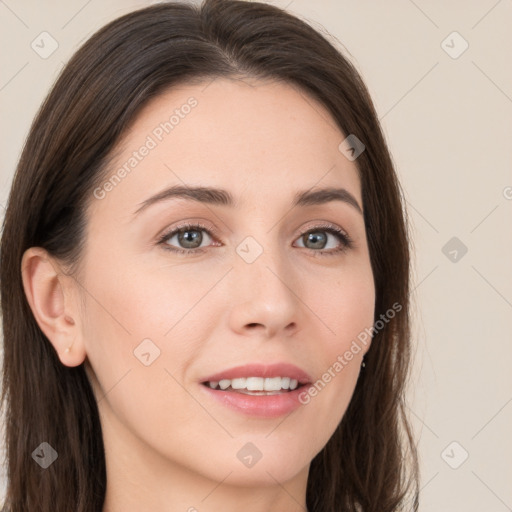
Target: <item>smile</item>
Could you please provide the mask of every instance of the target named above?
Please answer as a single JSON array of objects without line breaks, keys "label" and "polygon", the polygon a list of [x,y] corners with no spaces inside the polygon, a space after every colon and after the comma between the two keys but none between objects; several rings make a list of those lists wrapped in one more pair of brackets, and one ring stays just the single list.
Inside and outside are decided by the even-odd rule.
[{"label": "smile", "polygon": [[298,381],[289,377],[250,377],[246,378],[224,379],[217,381],[210,381],[206,383],[211,389],[217,389],[231,391],[235,391],[246,394],[272,394],[291,391],[295,390],[298,385]]},{"label": "smile", "polygon": [[304,386],[311,384],[312,380],[308,374],[294,365],[282,363],[268,365],[252,364],[229,369],[211,376],[201,381],[201,388],[211,398],[230,409],[245,415],[273,418],[288,414],[302,405],[298,397]]}]

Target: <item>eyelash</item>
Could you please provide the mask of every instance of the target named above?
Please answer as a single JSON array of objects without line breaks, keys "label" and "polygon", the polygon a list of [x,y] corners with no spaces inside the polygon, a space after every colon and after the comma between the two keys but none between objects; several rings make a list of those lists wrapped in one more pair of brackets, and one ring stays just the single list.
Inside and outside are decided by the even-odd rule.
[{"label": "eyelash", "polygon": [[[339,248],[328,250],[320,250],[308,249],[316,256],[332,256],[346,251],[353,248],[353,241],[346,232],[335,226],[330,224],[322,224],[309,229],[302,233],[299,238],[305,235],[319,231],[324,231],[329,233],[335,235],[342,244]],[[186,224],[176,227],[160,236],[156,245],[162,245],[163,249],[175,253],[191,255],[204,252],[205,248],[183,249],[167,245],[166,241],[181,231],[186,230],[206,231],[211,238],[215,238],[209,229],[198,222],[197,224]]]}]

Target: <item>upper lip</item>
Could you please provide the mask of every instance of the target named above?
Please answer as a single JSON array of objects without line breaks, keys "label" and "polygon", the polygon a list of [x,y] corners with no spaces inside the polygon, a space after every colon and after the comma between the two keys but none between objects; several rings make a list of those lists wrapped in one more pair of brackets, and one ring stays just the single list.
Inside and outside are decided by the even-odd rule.
[{"label": "upper lip", "polygon": [[285,363],[264,364],[252,363],[231,368],[211,375],[201,380],[201,382],[209,382],[213,381],[217,382],[224,379],[231,380],[237,378],[260,377],[266,378],[277,377],[287,377],[297,380],[299,384],[307,384],[313,381],[308,373],[293,364]]}]

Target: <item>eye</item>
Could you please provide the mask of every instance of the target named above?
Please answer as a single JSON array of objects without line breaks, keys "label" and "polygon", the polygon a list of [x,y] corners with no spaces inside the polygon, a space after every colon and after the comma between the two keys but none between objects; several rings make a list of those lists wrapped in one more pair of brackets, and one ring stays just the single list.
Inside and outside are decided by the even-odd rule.
[{"label": "eye", "polygon": [[[335,226],[328,224],[330,225],[317,226],[307,231],[301,235],[298,240],[302,243],[302,247],[309,249],[318,254],[328,256],[344,251],[353,247],[353,242],[347,233]],[[333,241],[329,242],[329,236],[335,240]],[[335,243],[337,238],[338,244]],[[325,250],[329,248],[333,250]],[[331,245],[331,247],[326,246]]]},{"label": "eye", "polygon": [[[198,224],[186,224],[166,233],[160,238],[158,243],[164,246],[165,249],[180,253],[188,253],[203,252],[201,245],[206,238],[206,242],[213,237],[210,232],[205,226]],[[175,239],[174,243],[178,244],[178,248],[170,243]],[[206,233],[206,237],[203,234]]]}]

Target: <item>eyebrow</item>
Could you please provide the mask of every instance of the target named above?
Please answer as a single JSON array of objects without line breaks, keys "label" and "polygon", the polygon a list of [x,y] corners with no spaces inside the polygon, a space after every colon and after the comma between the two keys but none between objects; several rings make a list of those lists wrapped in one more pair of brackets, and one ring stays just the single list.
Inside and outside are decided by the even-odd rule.
[{"label": "eyebrow", "polygon": [[[139,208],[133,213],[136,215],[156,203],[175,198],[185,199],[213,205],[234,207],[237,203],[231,193],[224,189],[198,186],[182,186],[176,185],[163,190],[139,204]],[[295,194],[291,207],[304,206],[320,205],[333,201],[341,201],[351,206],[361,214],[364,214],[361,207],[354,196],[344,188],[329,187],[320,189],[300,191]]]}]

